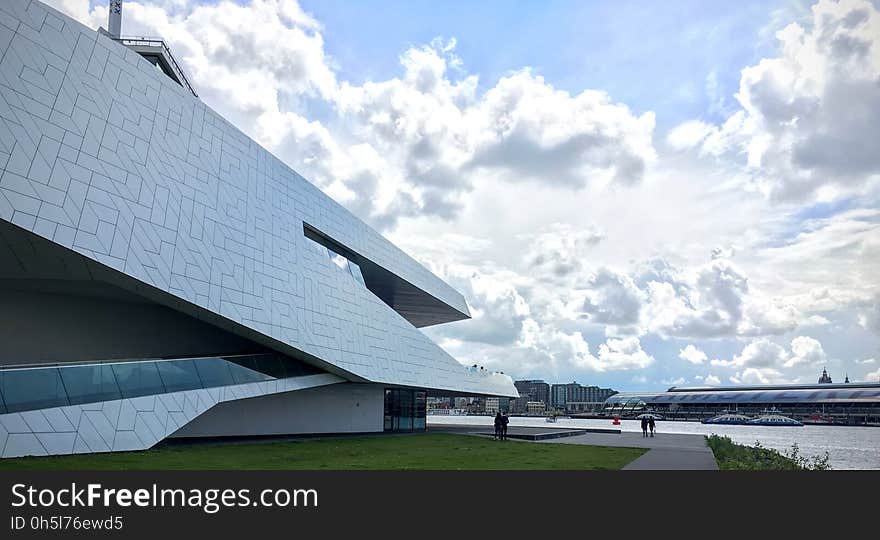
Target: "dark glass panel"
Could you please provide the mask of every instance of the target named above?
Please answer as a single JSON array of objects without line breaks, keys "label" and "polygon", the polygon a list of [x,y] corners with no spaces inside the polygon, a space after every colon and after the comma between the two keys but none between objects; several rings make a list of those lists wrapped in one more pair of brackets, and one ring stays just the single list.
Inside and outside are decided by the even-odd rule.
[{"label": "dark glass panel", "polygon": [[57,368],[40,368],[38,369],[6,370],[0,374],[0,389],[8,412],[12,412],[68,405],[69,403]]},{"label": "dark glass panel", "polygon": [[59,369],[62,380],[67,393],[70,404],[78,404],[112,400],[123,398],[110,365],[87,365],[89,366],[64,367]]},{"label": "dark glass panel", "polygon": [[113,364],[113,370],[119,387],[123,397],[127,398],[148,395],[164,393],[165,389],[157,369],[156,362],[126,362],[128,363]]},{"label": "dark glass panel", "polygon": [[202,358],[193,360],[204,388],[229,385],[234,383],[229,366],[230,364],[224,360],[217,358]]},{"label": "dark glass panel", "polygon": [[274,379],[271,376],[249,368],[234,362],[228,362],[228,366],[235,384],[242,384],[246,383],[264,381]]},{"label": "dark glass panel", "polygon": [[192,360],[178,360],[174,361],[161,361],[156,363],[159,374],[167,392],[171,392],[203,388],[202,383],[195,366]]},{"label": "dark glass panel", "polygon": [[384,431],[392,431],[394,427],[393,422],[393,391],[390,389],[386,389],[384,399]]},{"label": "dark glass panel", "polygon": [[411,431],[413,426],[413,392],[410,390],[400,390],[399,423],[399,430],[404,431]]}]

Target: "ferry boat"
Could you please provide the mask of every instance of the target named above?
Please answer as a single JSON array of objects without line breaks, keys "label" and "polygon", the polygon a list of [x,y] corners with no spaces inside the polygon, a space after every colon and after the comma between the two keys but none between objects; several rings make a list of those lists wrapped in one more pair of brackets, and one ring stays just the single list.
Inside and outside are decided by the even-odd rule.
[{"label": "ferry boat", "polygon": [[750,417],[742,414],[734,413],[724,413],[708,419],[701,420],[701,423],[706,424],[737,425],[743,425],[751,423],[753,419]]},{"label": "ferry boat", "polygon": [[745,423],[749,425],[776,426],[803,426],[803,423],[788,417],[778,414],[764,414]]},{"label": "ferry boat", "polygon": [[782,426],[803,426],[804,424],[798,421],[783,415],[776,408],[766,410],[760,415],[754,418],[741,414],[735,412],[731,413],[724,411],[719,415],[709,419],[703,419],[700,423],[707,424],[740,425]]}]

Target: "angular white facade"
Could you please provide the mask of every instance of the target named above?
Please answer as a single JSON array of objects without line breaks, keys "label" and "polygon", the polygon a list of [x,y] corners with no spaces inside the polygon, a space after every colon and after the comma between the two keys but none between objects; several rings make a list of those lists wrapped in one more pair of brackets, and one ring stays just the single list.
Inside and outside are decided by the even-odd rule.
[{"label": "angular white facade", "polygon": [[[162,392],[163,428],[117,446],[118,425],[105,426],[100,449],[49,433],[81,433],[66,411],[62,430],[52,423],[59,407],[17,412],[8,406],[0,417],[0,450],[3,456],[146,448],[185,425],[207,408],[184,409],[187,398],[209,407],[226,400],[315,386],[348,381],[471,395],[517,396],[509,376],[469,372],[416,328],[469,317],[464,297],[250,139],[135,52],[35,0],[3,0],[0,6],[0,295],[0,317],[21,325],[0,355],[0,393],[3,372],[45,365],[275,352],[326,373],[238,385],[186,390],[200,399]],[[192,324],[184,339],[142,338],[156,320],[167,322],[169,332]],[[51,345],[79,322],[86,321],[68,349]],[[329,257],[337,253],[348,260],[346,272]],[[113,411],[132,399],[102,401]],[[36,334],[47,342],[29,347]]]}]

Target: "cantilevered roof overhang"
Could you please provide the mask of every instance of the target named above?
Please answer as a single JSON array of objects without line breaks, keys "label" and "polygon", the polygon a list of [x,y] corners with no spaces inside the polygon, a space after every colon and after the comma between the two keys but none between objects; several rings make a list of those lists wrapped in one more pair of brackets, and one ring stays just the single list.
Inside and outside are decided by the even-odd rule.
[{"label": "cantilevered roof overhang", "polygon": [[369,290],[413,325],[418,328],[471,318],[466,305],[462,300],[453,305],[412,284],[407,280],[332,238],[312,225],[304,223],[304,232],[305,236],[346,257],[360,267],[366,285]]}]

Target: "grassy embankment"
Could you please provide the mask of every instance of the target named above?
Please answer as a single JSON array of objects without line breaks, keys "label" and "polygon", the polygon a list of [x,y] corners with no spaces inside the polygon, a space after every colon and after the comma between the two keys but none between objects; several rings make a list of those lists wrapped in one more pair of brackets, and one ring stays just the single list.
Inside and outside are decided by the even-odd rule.
[{"label": "grassy embankment", "polygon": [[0,469],[104,470],[121,469],[163,470],[174,469],[214,470],[253,469],[353,470],[358,469],[401,470],[457,470],[557,469],[618,470],[643,454],[644,449],[527,442],[510,440],[502,442],[480,437],[451,434],[417,434],[404,436],[360,437],[279,442],[180,445],[155,448],[147,451],[65,456],[29,457],[0,460]]},{"label": "grassy embankment", "polygon": [[800,454],[797,445],[793,445],[790,451],[782,453],[776,450],[765,448],[757,441],[754,446],[747,446],[734,443],[728,436],[709,435],[707,439],[708,445],[712,449],[720,470],[823,470],[830,469],[828,462],[828,455],[809,458]]}]

